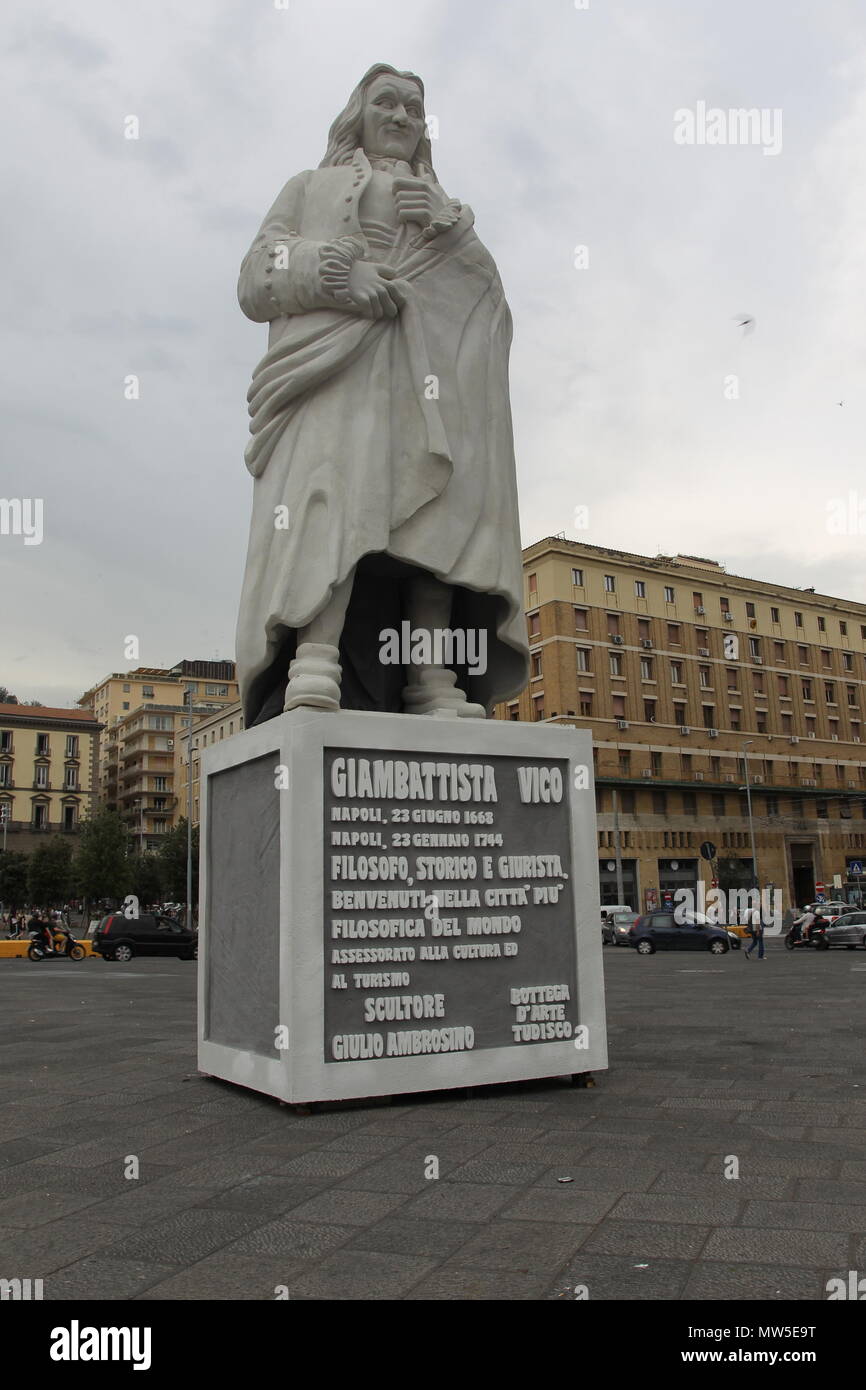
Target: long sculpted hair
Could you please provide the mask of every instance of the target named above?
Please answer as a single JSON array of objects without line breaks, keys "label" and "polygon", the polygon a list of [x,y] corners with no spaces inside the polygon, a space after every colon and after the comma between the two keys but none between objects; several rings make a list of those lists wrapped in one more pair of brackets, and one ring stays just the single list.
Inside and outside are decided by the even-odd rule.
[{"label": "long sculpted hair", "polygon": [[[387,74],[415,83],[420,90],[423,106],[424,90],[422,79],[412,72],[402,72],[387,64],[380,63],[372,66],[363,77],[352,93],[347,104],[331,126],[325,155],[319,168],[349,164],[356,150],[362,142],[363,114],[369,87],[376,78]],[[413,172],[418,176],[438,183],[432,164],[432,150],[429,136],[425,131],[419,141],[412,163]]]}]

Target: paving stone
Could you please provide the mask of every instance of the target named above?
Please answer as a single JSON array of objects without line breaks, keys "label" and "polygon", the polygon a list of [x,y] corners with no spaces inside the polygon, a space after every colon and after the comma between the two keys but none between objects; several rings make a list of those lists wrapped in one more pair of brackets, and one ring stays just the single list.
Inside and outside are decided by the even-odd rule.
[{"label": "paving stone", "polygon": [[261,1253],[270,1256],[286,1256],[307,1260],[318,1259],[343,1244],[358,1232],[354,1227],[295,1221],[290,1215],[261,1225],[225,1248],[225,1255],[249,1255]]},{"label": "paving stone", "polygon": [[482,1157],[470,1161],[454,1170],[449,1176],[450,1181],[476,1184],[499,1183],[506,1185],[516,1185],[532,1183],[543,1174],[546,1165],[542,1162],[531,1164],[519,1164],[500,1162],[494,1157]]},{"label": "paving stone", "polygon": [[389,1212],[407,1201],[405,1194],[352,1190],[345,1187],[338,1189],[333,1188],[310,1199],[292,1210],[293,1220],[364,1226],[378,1221]]},{"label": "paving stone", "polygon": [[[29,1191],[0,1200],[0,1227],[29,1228],[40,1226],[95,1204],[100,1200],[95,1194],[84,1194],[72,1192],[40,1193]],[[103,1203],[99,1212],[101,1218],[111,1220],[106,1215]]]},{"label": "paving stone", "polygon": [[567,1223],[560,1224],[523,1221],[511,1222],[501,1218],[489,1223],[451,1259],[451,1263],[476,1267],[541,1272],[548,1271],[552,1276],[560,1265],[568,1261],[590,1233],[592,1226]]},{"label": "paving stone", "polygon": [[499,1219],[507,1221],[526,1220],[536,1222],[570,1222],[592,1225],[599,1221],[608,1213],[618,1200],[618,1194],[612,1192],[580,1190],[577,1183],[552,1187],[536,1187],[517,1198],[499,1213]]},{"label": "paving stone", "polygon": [[398,1215],[384,1220],[358,1234],[350,1244],[351,1249],[423,1256],[443,1260],[478,1234],[478,1224],[469,1222],[409,1219]]},{"label": "paving stone", "polygon": [[751,1165],[746,1161],[740,1165],[740,1176],[736,1179],[726,1179],[723,1174],[723,1161],[714,1172],[691,1173],[676,1171],[666,1171],[660,1174],[650,1186],[650,1192],[686,1196],[734,1197],[742,1202],[751,1199],[765,1199],[784,1200],[794,1196],[795,1181],[777,1176],[751,1176]]},{"label": "paving stone", "polygon": [[636,1262],[657,1258],[664,1259],[688,1259],[698,1257],[710,1231],[710,1226],[689,1225],[651,1221],[617,1220],[608,1217],[587,1239],[583,1248],[589,1253],[616,1255],[634,1255]]},{"label": "paving stone", "polygon": [[743,1202],[738,1197],[728,1194],[711,1195],[707,1193],[699,1196],[655,1193],[625,1195],[619,1200],[610,1215],[616,1220],[653,1221],[711,1226],[734,1223],[743,1209]]},{"label": "paving stone", "polygon": [[824,1297],[824,1276],[795,1266],[779,1266],[771,1264],[730,1264],[705,1260],[693,1267],[682,1293],[683,1300],[732,1301],[817,1301]]},{"label": "paving stone", "polygon": [[447,1262],[409,1290],[404,1296],[408,1300],[443,1301],[528,1301],[543,1298],[547,1279],[543,1273],[457,1267]]},{"label": "paving stone", "polygon": [[254,1215],[260,1214],[263,1221],[271,1219],[299,1206],[327,1188],[327,1180],[302,1180],[265,1174],[220,1191],[207,1189],[199,1204],[208,1209],[247,1212]]},{"label": "paving stone", "polygon": [[582,1297],[584,1288],[589,1302],[602,1300],[619,1301],[671,1301],[679,1299],[692,1267],[686,1260],[655,1259],[644,1260],[634,1256],[625,1257],[589,1253],[584,1247],[548,1291],[548,1299],[576,1300],[578,1286]]},{"label": "paving stone", "polygon": [[849,1240],[847,1235],[806,1230],[763,1229],[757,1228],[742,1229],[730,1228],[713,1232],[702,1253],[706,1261],[728,1263],[791,1265],[812,1268],[816,1266],[837,1265],[847,1267]]},{"label": "paving stone", "polygon": [[151,1285],[137,1296],[137,1301],[171,1300],[188,1301],[277,1301],[286,1297],[289,1282],[307,1267],[303,1260],[281,1257],[227,1255],[221,1251],[179,1272],[168,1271],[169,1277]]},{"label": "paving stone", "polygon": [[189,1208],[135,1231],[127,1230],[106,1252],[108,1258],[150,1260],[171,1264],[191,1264],[218,1249],[228,1245],[256,1224],[255,1220],[242,1213],[228,1212]]},{"label": "paving stone", "polygon": [[390,1300],[400,1297],[434,1268],[434,1261],[415,1256],[344,1250],[331,1255],[310,1272],[289,1282],[291,1299],[312,1300]]},{"label": "paving stone", "polygon": [[73,1262],[47,1278],[44,1287],[44,1299],[55,1301],[124,1301],[134,1298],[145,1289],[159,1282],[172,1272],[174,1266],[145,1261],[114,1259],[98,1254]]},{"label": "paving stone", "polygon": [[756,1201],[747,1202],[741,1225],[745,1227],[759,1226],[764,1228],[791,1229],[860,1233],[866,1234],[866,1206],[846,1205],[839,1203],[810,1203],[802,1201]]},{"label": "paving stone", "polygon": [[463,1220],[473,1222],[485,1222],[504,1207],[521,1189],[515,1187],[461,1183],[453,1184],[441,1180],[425,1184],[427,1190],[421,1195],[408,1202],[401,1212],[402,1216],[436,1220]]},{"label": "paving stone", "polygon": [[122,1226],[144,1226],[155,1223],[190,1207],[202,1205],[213,1195],[211,1188],[189,1188],[172,1184],[169,1190],[159,1184],[151,1184],[141,1188],[131,1182],[126,1184],[127,1190],[116,1196],[102,1202],[99,1207],[99,1215],[104,1219]]}]

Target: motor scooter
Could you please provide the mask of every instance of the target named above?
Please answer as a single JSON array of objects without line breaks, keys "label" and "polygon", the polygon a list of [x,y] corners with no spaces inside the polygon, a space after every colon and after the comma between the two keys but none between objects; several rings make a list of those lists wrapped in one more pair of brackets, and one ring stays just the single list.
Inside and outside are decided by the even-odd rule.
[{"label": "motor scooter", "polygon": [[78,962],[86,956],[86,949],[74,939],[70,930],[64,925],[55,925],[51,927],[54,949],[51,953],[46,948],[43,932],[37,931],[30,932],[30,943],[27,954],[30,960],[35,961],[46,959],[70,959]]},{"label": "motor scooter", "polygon": [[784,939],[786,949],[791,950],[801,947],[814,947],[819,950],[826,944],[825,935],[828,923],[824,921],[819,920],[812,923],[807,930],[808,934],[802,934],[799,921],[793,923]]}]

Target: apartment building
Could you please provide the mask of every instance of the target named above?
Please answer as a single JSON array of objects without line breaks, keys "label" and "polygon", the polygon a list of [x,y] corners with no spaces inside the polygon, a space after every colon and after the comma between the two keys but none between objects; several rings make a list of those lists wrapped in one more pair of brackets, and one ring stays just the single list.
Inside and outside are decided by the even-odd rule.
[{"label": "apartment building", "polygon": [[[238,687],[234,662],[194,660],[186,659],[169,668],[139,667],[124,673],[112,673],[85,692],[78,703],[93,713],[106,730],[101,745],[96,787],[101,803],[111,809],[130,809],[121,778],[121,748],[126,742],[130,717],[142,710],[149,710],[159,716],[172,709],[177,710],[184,706],[187,690],[191,690],[197,706],[205,714],[232,704],[238,700]],[[152,835],[162,833],[162,821],[158,818]],[[159,726],[147,726],[151,732],[167,733]],[[135,797],[154,788],[140,788]]]},{"label": "apartment building", "polygon": [[[857,902],[862,880],[857,872],[866,851],[866,765],[862,741],[866,692],[866,604],[730,574],[715,560],[686,555],[648,557],[550,536],[524,550],[525,599],[531,656],[531,682],[518,699],[496,707],[496,717],[584,727],[593,733],[601,901],[617,902],[615,847],[618,831],[625,902],[645,911],[680,888],[718,881],[721,887],[749,886],[754,872],[762,885],[782,889],[784,905],[805,902],[819,892]],[[700,858],[699,846],[709,840],[718,848],[713,865]]]},{"label": "apartment building", "polygon": [[98,758],[100,725],[96,718],[86,710],[27,706],[15,703],[0,703],[0,810],[5,823],[6,849],[28,853],[49,833],[74,833],[96,797],[95,780]]}]

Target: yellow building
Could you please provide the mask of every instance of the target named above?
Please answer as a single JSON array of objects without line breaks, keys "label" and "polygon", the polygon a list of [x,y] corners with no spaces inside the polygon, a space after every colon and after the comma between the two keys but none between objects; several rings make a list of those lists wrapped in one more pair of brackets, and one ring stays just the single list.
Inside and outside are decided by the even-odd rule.
[{"label": "yellow building", "polygon": [[[241,703],[237,701],[219,712],[205,715],[193,720],[192,737],[192,821],[195,826],[199,823],[200,754],[206,746],[212,745],[241,732],[244,726]],[[178,815],[186,817],[188,813],[189,784],[188,780],[189,760],[189,733],[185,721],[175,740],[175,783],[178,795]]]},{"label": "yellow building", "polygon": [[[239,699],[234,662],[185,660],[170,668],[139,667],[125,673],[112,673],[85,692],[78,703],[93,712],[104,728],[96,786],[102,804],[110,809],[126,810],[132,820],[133,800],[140,799],[142,792],[154,792],[153,786],[140,786],[131,798],[127,793],[127,782],[121,778],[123,746],[127,735],[119,727],[140,711],[178,710],[183,707],[188,689],[192,690],[196,706],[209,712],[232,704]],[[137,830],[144,843],[150,835],[163,833],[162,818],[157,814],[152,832]],[[173,814],[168,817],[170,827],[175,818]],[[155,732],[167,732],[159,727]]]},{"label": "yellow building", "polygon": [[714,870],[698,854],[702,841],[715,843],[721,887],[747,886],[753,872],[752,833],[754,829],[758,879],[782,890],[784,905],[808,901],[822,883],[827,897],[857,898],[861,882],[852,871],[866,852],[866,766],[862,741],[866,691],[866,605],[731,574],[715,561],[686,555],[649,557],[552,537],[524,550],[525,599],[531,657],[531,682],[519,698],[497,707],[496,717],[573,724],[593,732],[602,902],[616,902],[615,841],[619,834],[625,901],[641,911],[680,887],[710,886]]},{"label": "yellow building", "polygon": [[6,825],[6,849],[28,853],[47,833],[74,833],[96,798],[95,778],[99,749],[100,724],[89,711],[0,703],[0,802]]}]

